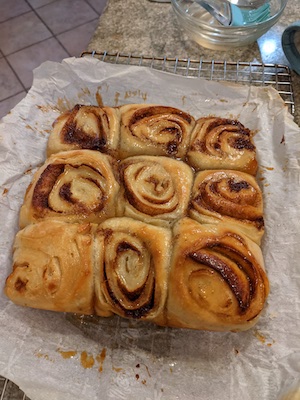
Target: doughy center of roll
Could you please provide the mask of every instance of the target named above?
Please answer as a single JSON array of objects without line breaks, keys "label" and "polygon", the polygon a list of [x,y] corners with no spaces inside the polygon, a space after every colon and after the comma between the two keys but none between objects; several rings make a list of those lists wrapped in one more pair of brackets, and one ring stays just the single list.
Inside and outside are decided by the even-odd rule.
[{"label": "doughy center of roll", "polygon": [[154,291],[155,279],[151,256],[146,246],[138,237],[122,232],[114,232],[105,246],[105,274],[107,281],[109,295],[115,304],[119,304],[127,316],[142,317],[152,306]]},{"label": "doughy center of roll", "polygon": [[141,288],[146,281],[149,269],[149,261],[150,263],[148,252],[144,258],[139,250],[131,245],[130,243],[124,242],[117,245],[116,252],[119,254],[118,259],[118,263],[115,271],[123,287],[125,287],[129,292],[133,292],[137,289]]},{"label": "doughy center of roll", "polygon": [[96,171],[86,166],[82,166],[75,168],[67,164],[62,172],[56,181],[49,195],[48,202],[51,209],[57,212],[69,213],[74,212],[74,207],[78,207],[82,212],[85,210],[90,211],[94,211],[102,209],[104,204],[103,200],[106,184],[105,179]]},{"label": "doughy center of roll", "polygon": [[124,185],[127,198],[131,205],[141,212],[153,216],[172,212],[178,206],[178,196],[171,177],[167,170],[159,164],[155,163],[145,163],[141,162],[127,166],[124,172]]}]

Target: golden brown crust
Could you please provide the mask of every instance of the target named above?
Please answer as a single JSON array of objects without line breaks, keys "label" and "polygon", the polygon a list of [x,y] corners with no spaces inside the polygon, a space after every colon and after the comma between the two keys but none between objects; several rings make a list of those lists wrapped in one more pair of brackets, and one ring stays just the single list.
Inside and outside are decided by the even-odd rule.
[{"label": "golden brown crust", "polygon": [[205,117],[197,120],[193,131],[190,145],[187,154],[188,163],[197,170],[218,169],[230,169],[242,171],[250,174],[255,175],[257,171],[256,149],[253,140],[253,133],[238,121],[234,120],[216,117]]},{"label": "golden brown crust", "polygon": [[36,173],[27,189],[20,215],[20,230],[15,239],[13,259],[13,271],[7,279],[5,290],[8,297],[17,304],[50,310],[99,315],[105,317],[116,314],[126,318],[147,320],[163,326],[219,331],[244,330],[254,326],[264,306],[269,290],[269,286],[259,245],[263,232],[263,213],[262,194],[254,176],[257,169],[256,152],[251,131],[235,120],[213,117],[200,118],[196,123],[193,117],[180,109],[152,104],[130,104],[116,108],[78,105],[58,118],[48,141],[48,151],[51,155]]},{"label": "golden brown crust", "polygon": [[174,230],[175,240],[170,273],[167,309],[167,324],[171,326],[196,329],[223,331],[233,330],[237,331],[248,329],[253,326],[262,310],[269,291],[269,284],[264,268],[263,260],[260,248],[248,238],[225,224],[213,225],[202,225],[186,217],[177,223]]},{"label": "golden brown crust", "polygon": [[63,151],[82,149],[97,150],[105,153],[114,154],[119,142],[120,114],[118,108],[81,105],[77,104],[74,108],[60,115],[54,123],[53,128],[48,140],[47,153],[48,157],[52,154]]},{"label": "golden brown crust", "polygon": [[152,226],[129,218],[112,218],[101,224],[97,232],[95,241],[98,251],[95,263],[95,270],[96,314],[105,316],[111,312],[127,318],[149,320],[162,319],[167,293],[167,286],[171,249],[171,231],[164,228]]},{"label": "golden brown crust", "polygon": [[94,314],[93,294],[94,296],[93,271],[92,224],[79,225],[66,223],[58,221],[44,221],[37,224],[30,225],[17,233],[14,244],[13,253],[13,271],[6,280],[5,293],[13,302],[19,305],[55,311],[80,313],[81,314]]},{"label": "golden brown crust", "polygon": [[184,163],[184,162],[165,157],[145,156],[138,156],[125,159],[120,164],[121,193],[118,203],[118,215],[131,217],[151,224],[163,226],[170,226],[177,220],[186,215],[193,181],[193,174],[191,168]]},{"label": "golden brown crust", "polygon": [[120,158],[122,159],[130,156],[141,155],[159,155],[177,158],[182,158],[185,156],[188,144],[189,144],[191,131],[194,126],[195,122],[194,118],[187,113],[176,108],[152,104],[131,104],[120,107],[121,116],[120,141]]},{"label": "golden brown crust", "polygon": [[193,187],[190,206],[189,215],[200,223],[209,224],[224,222],[232,224],[235,228],[240,230],[259,245],[264,232],[263,207],[263,200],[261,190],[253,176],[239,171],[229,170],[207,170],[199,172],[196,176]]},{"label": "golden brown crust", "polygon": [[20,215],[20,227],[46,219],[57,219],[69,222],[93,222],[97,223],[108,217],[115,216],[115,203],[119,190],[119,183],[117,182],[116,169],[113,159],[109,156],[95,151],[87,150],[75,150],[72,151],[53,154],[35,174],[29,188],[26,193],[24,203],[21,208]]}]

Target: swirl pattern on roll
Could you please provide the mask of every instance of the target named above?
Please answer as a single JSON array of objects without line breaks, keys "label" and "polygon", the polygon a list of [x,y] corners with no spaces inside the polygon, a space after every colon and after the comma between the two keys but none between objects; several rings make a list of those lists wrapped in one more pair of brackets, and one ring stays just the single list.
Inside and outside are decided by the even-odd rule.
[{"label": "swirl pattern on roll", "polygon": [[125,159],[120,163],[121,195],[118,205],[118,215],[124,215],[139,219],[143,221],[157,225],[170,225],[176,220],[186,215],[193,179],[193,174],[191,168],[184,163],[176,160],[165,157],[143,156],[137,156]]},{"label": "swirl pattern on roll", "polygon": [[13,258],[13,271],[6,280],[5,293],[15,304],[57,311],[73,312],[108,317],[116,314],[129,319],[148,320],[162,326],[218,331],[236,331],[249,329],[256,323],[268,296],[269,286],[259,245],[264,231],[262,193],[254,177],[257,169],[256,150],[253,141],[253,133],[236,120],[214,117],[204,117],[197,121],[188,113],[173,107],[150,104],[130,104],[115,108],[78,105],[58,118],[48,141],[49,157],[34,175],[26,192],[19,219],[20,229],[15,239]]},{"label": "swirl pattern on roll", "polygon": [[96,310],[99,315],[106,315],[110,311],[126,318],[143,319],[151,319],[158,318],[164,309],[167,292],[167,278],[170,255],[171,231],[164,228],[152,226],[129,218],[112,218],[102,223],[97,235],[97,242],[102,250],[96,260],[98,271],[96,275]]},{"label": "swirl pattern on roll", "polygon": [[115,215],[115,205],[116,197],[119,191],[119,184],[116,179],[116,168],[111,157],[107,155],[94,151],[86,150],[76,150],[74,151],[64,152],[52,155],[40,169],[36,172],[32,181],[26,193],[23,206],[21,207],[20,218],[20,226],[22,227],[40,220],[52,218],[63,220],[67,222],[93,222],[98,223],[107,217]]},{"label": "swirl pattern on roll", "polygon": [[263,206],[263,200],[261,190],[253,176],[239,171],[229,170],[200,171],[196,176],[193,187],[191,198],[189,215],[201,223],[216,223],[223,222],[232,223],[253,240],[259,244],[264,231]]},{"label": "swirl pattern on roll", "polygon": [[53,124],[53,129],[49,137],[47,149],[48,156],[54,153],[71,150],[82,149],[96,150],[101,152],[113,154],[117,148],[119,141],[120,117],[118,108],[81,105],[77,104],[70,110],[61,114]]},{"label": "swirl pattern on roll", "polygon": [[256,149],[253,140],[253,135],[251,131],[238,121],[234,120],[216,117],[205,117],[197,120],[196,125],[192,133],[191,143],[187,153],[187,162],[197,170],[218,169],[228,169],[239,170],[250,174],[255,175],[257,171]]},{"label": "swirl pattern on roll", "polygon": [[193,117],[187,113],[176,108],[164,106],[147,104],[147,105],[132,104],[120,107],[121,116],[120,143],[120,154],[121,158],[137,155],[161,155],[180,158],[184,157],[189,143],[191,130],[194,127],[195,121]]},{"label": "swirl pattern on roll", "polygon": [[215,226],[209,225],[202,225],[187,218],[182,220],[176,225],[175,232],[176,238],[170,274],[167,311],[168,315],[168,322],[169,326],[189,327],[195,329],[220,330],[245,330],[253,325],[262,310],[269,291],[268,280],[264,268],[262,255],[259,246],[238,231],[221,224]]}]

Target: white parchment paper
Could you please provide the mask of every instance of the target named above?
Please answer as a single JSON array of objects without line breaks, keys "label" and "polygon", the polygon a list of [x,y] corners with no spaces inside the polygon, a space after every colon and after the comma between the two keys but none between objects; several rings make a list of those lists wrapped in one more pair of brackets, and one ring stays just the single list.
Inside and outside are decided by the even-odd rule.
[{"label": "white parchment paper", "polygon": [[[33,86],[26,97],[0,123],[0,217],[1,225],[0,250],[0,374],[15,382],[33,400],[123,399],[170,400],[176,399],[225,400],[274,400],[299,384],[300,368],[300,190],[299,182],[300,131],[277,92],[271,88],[261,88],[219,83],[196,78],[181,77],[141,67],[113,65],[87,57],[66,59],[61,63],[46,62],[35,70]],[[59,113],[77,104],[96,104],[100,97],[106,105],[114,106],[129,103],[157,103],[178,107],[197,117],[210,114],[237,118],[248,127],[256,131],[255,141],[260,165],[258,179],[264,194],[266,232],[262,246],[271,289],[265,310],[257,326],[250,331],[239,333],[217,333],[164,328],[146,324],[132,323],[119,319],[108,320],[101,323],[87,323],[64,314],[24,308],[13,305],[3,294],[4,281],[11,270],[11,247],[18,228],[18,215],[25,191],[36,168],[44,162],[46,145],[52,123]]]}]

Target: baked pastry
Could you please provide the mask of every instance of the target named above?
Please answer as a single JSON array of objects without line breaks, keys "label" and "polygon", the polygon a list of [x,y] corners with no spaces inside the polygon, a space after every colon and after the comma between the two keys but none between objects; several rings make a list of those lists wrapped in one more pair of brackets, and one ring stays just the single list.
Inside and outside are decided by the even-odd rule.
[{"label": "baked pastry", "polygon": [[20,213],[19,223],[21,228],[31,223],[35,223],[41,220],[50,219],[57,219],[69,222],[93,222],[97,223],[106,218],[114,216],[116,207],[115,204],[119,190],[119,184],[117,180],[117,170],[111,157],[96,151],[86,150],[73,150],[75,151],[64,152],[53,154],[35,174],[32,181],[27,190]]},{"label": "baked pastry", "polygon": [[13,302],[19,305],[48,310],[86,314],[94,313],[93,303],[94,287],[93,281],[92,224],[77,225],[51,220],[47,220],[36,224],[30,225],[17,233],[13,248],[13,271],[6,280],[5,293]]},{"label": "baked pastry", "polygon": [[252,175],[256,174],[258,166],[256,158],[256,149],[253,140],[253,133],[238,121],[234,120],[216,117],[204,117],[197,120],[193,131],[190,145],[187,154],[188,163],[197,170],[218,169],[231,169],[246,172]]},{"label": "baked pastry", "polygon": [[105,316],[114,313],[123,317],[146,320],[159,321],[163,318],[163,314],[167,293],[167,286],[171,249],[171,230],[146,224],[140,221],[125,217],[108,219],[100,225],[96,233],[95,244],[97,254],[95,258],[95,303],[96,315]]},{"label": "baked pastry", "polygon": [[236,228],[249,237],[259,245],[264,232],[263,205],[263,199],[261,190],[253,176],[239,171],[229,170],[207,170],[198,172],[196,175],[193,187],[189,211],[189,215],[194,219],[203,224],[213,224],[221,222],[231,223]]},{"label": "baked pastry", "polygon": [[98,150],[105,153],[114,154],[119,142],[120,114],[118,108],[93,106],[82,105],[76,104],[74,108],[61,114],[56,120],[53,125],[53,129],[48,139],[47,154],[48,158],[52,154],[57,152],[80,149]]},{"label": "baked pastry", "polygon": [[238,231],[228,227],[224,224],[212,225],[202,225],[186,217],[175,225],[174,231],[175,239],[169,279],[168,299],[166,309],[168,326],[196,329],[220,331],[239,331],[248,329],[253,326],[264,306],[269,290],[269,285],[264,265],[260,247]]},{"label": "baked pastry", "polygon": [[179,158],[184,158],[190,139],[190,134],[195,124],[195,120],[192,116],[185,112],[176,108],[150,104],[131,104],[120,107],[121,117],[120,140],[120,158],[124,158],[137,155],[160,155]]},{"label": "baked pastry", "polygon": [[178,219],[186,215],[193,181],[193,173],[190,167],[184,162],[161,156],[137,156],[127,158],[121,162],[119,167],[121,184],[120,195],[117,207],[119,217],[124,215],[156,225],[165,226],[170,226]]},{"label": "baked pastry", "polygon": [[152,104],[130,104],[116,108],[78,105],[57,119],[47,145],[49,157],[35,174],[26,192],[19,219],[20,229],[15,239],[13,254],[13,271],[7,279],[5,289],[7,296],[17,304],[50,310],[109,317],[116,314],[124,318],[150,321],[162,326],[218,331],[236,331],[249,329],[255,324],[262,310],[269,292],[269,285],[259,244],[264,231],[262,194],[254,176],[257,169],[256,151],[251,131],[235,120],[213,117],[200,118],[196,123],[192,115],[175,108]]}]

